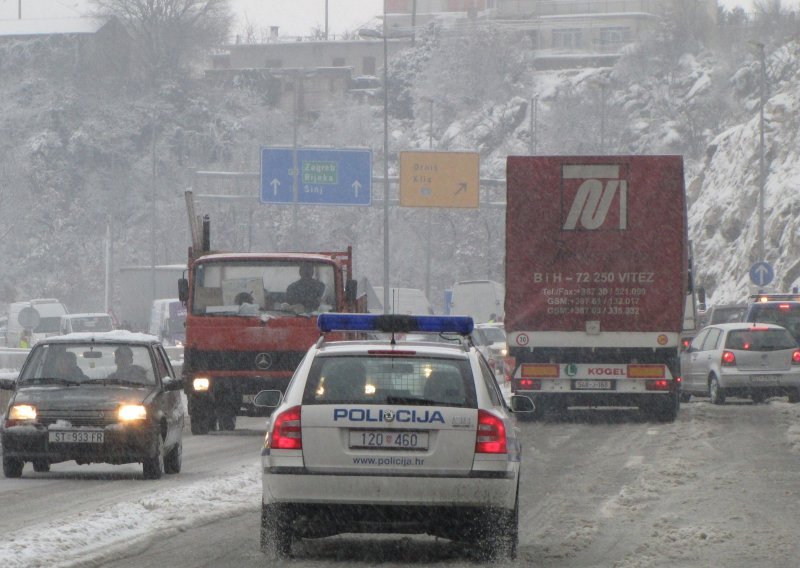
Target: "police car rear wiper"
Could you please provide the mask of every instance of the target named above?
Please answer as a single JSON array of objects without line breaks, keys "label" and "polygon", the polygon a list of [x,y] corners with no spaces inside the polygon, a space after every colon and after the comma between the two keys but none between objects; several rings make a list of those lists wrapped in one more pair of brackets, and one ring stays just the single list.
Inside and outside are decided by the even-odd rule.
[{"label": "police car rear wiper", "polygon": [[441,404],[437,401],[418,397],[408,396],[390,396],[392,395],[386,397],[386,402],[389,404],[409,404],[425,406],[432,406]]}]

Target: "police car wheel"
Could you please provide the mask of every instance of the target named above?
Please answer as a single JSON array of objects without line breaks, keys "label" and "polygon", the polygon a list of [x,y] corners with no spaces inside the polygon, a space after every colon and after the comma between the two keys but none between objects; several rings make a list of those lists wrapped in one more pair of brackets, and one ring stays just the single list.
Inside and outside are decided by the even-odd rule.
[{"label": "police car wheel", "polygon": [[286,511],[278,505],[266,505],[262,503],[261,525],[260,536],[260,548],[263,553],[273,555],[278,558],[282,558],[290,555],[292,542],[292,533],[291,529],[288,525]]}]

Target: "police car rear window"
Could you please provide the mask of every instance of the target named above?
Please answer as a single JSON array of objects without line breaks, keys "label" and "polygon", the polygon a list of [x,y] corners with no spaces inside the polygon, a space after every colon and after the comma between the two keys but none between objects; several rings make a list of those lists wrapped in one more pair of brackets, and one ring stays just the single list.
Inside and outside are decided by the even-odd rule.
[{"label": "police car rear window", "polygon": [[333,356],[315,358],[305,386],[302,404],[360,404],[446,406],[477,408],[474,383],[468,361],[464,359],[455,359],[419,356],[415,357],[363,356]]}]

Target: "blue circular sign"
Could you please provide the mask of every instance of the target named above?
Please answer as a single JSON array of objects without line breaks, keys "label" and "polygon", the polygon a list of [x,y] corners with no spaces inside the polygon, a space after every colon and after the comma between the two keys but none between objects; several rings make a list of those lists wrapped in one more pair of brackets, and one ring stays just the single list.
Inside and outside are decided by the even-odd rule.
[{"label": "blue circular sign", "polygon": [[775,275],[774,270],[770,264],[764,261],[760,261],[753,264],[749,271],[750,281],[757,286],[765,286],[769,284],[773,281]]}]

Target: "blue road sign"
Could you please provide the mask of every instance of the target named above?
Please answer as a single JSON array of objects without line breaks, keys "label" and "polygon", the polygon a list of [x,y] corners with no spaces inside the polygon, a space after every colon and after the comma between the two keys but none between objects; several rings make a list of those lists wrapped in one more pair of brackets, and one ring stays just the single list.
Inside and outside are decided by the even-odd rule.
[{"label": "blue road sign", "polygon": [[262,147],[261,152],[261,203],[295,203],[294,195],[295,179],[297,176],[297,203],[308,204],[339,205],[371,205],[372,151],[366,149],[297,148],[297,172],[293,171],[294,157],[292,148],[278,147]]},{"label": "blue road sign", "polygon": [[749,275],[752,283],[758,286],[765,286],[771,283],[774,278],[774,270],[769,263],[760,260],[752,265],[749,271]]}]

